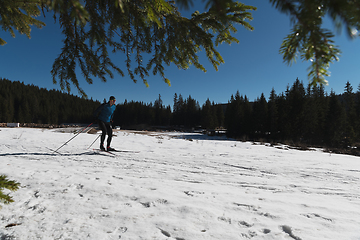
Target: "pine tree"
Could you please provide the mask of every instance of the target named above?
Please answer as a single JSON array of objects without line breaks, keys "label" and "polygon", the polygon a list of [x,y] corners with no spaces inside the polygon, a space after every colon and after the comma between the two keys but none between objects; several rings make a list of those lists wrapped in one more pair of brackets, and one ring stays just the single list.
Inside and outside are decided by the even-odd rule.
[{"label": "pine tree", "polygon": [[252,137],[255,132],[255,130],[254,125],[252,120],[253,118],[252,116],[253,112],[252,107],[249,101],[247,96],[245,94],[244,98],[243,107],[244,115],[244,119],[242,125],[243,125],[243,129],[242,129],[245,135],[245,137]]},{"label": "pine tree", "polygon": [[313,87],[310,83],[307,88],[307,89],[304,106],[304,122],[303,135],[305,139],[306,142],[313,143],[314,138],[316,138],[316,129],[318,129],[318,123],[319,125],[318,118],[318,114],[316,102],[316,96],[312,93],[314,93],[313,88],[314,88],[318,87],[316,86]]},{"label": "pine tree", "polygon": [[227,131],[227,135],[230,137],[242,138],[243,140],[247,140],[254,132],[252,121],[252,109],[251,105],[248,100],[247,96],[243,97],[237,90],[235,97],[231,95],[231,100],[226,110],[226,122],[225,120]]},{"label": "pine tree", "polygon": [[345,136],[347,140],[349,146],[352,145],[356,138],[356,134],[355,130],[357,119],[356,114],[355,101],[355,97],[353,92],[353,88],[351,85],[349,81],[347,81],[344,94],[345,102],[344,102],[346,114],[346,129]]},{"label": "pine tree", "polygon": [[223,104],[218,104],[214,106],[215,108],[215,112],[217,120],[217,126],[220,127],[224,127],[224,120],[225,118],[224,113],[224,109]]},{"label": "pine tree", "polygon": [[172,124],[178,126],[184,125],[184,121],[185,105],[183,98],[181,94],[179,94],[179,97],[175,92],[174,100],[173,111]]},{"label": "pine tree", "polygon": [[223,126],[224,122],[224,113],[223,108],[221,104],[216,104],[213,102],[211,103],[209,97],[203,105],[201,111],[201,126],[206,129],[215,129],[215,128]]},{"label": "pine tree", "polygon": [[169,104],[164,110],[163,108],[163,115],[162,119],[163,125],[168,126],[170,126],[172,118],[172,114],[171,107]]},{"label": "pine tree", "polygon": [[286,93],[281,93],[277,98],[276,103],[278,111],[278,120],[277,124],[278,134],[280,140],[288,140],[291,138],[292,126],[290,120],[289,103],[285,94],[287,94],[289,90],[288,87]]},{"label": "pine tree", "polygon": [[326,112],[328,111],[329,103],[329,98],[325,92],[325,90],[324,86],[320,86],[318,87],[314,87],[313,94],[313,95],[315,99],[315,105],[317,108],[317,122],[318,122],[316,130],[316,138],[318,143],[323,144],[324,142],[326,127],[325,128],[326,118]]},{"label": "pine tree", "polygon": [[[15,191],[19,189],[20,183],[16,182],[17,181],[10,180],[4,175],[0,175],[0,202],[6,204],[8,204],[14,201],[10,195],[3,192],[4,189],[7,189],[11,191]],[[1,210],[1,205],[0,208]]]},{"label": "pine tree", "polygon": [[184,125],[187,127],[195,127],[199,125],[201,120],[200,117],[200,106],[198,102],[189,95],[185,102],[185,108],[184,121]]},{"label": "pine tree", "polygon": [[6,122],[6,115],[7,107],[5,103],[5,99],[0,95],[0,122]]},{"label": "pine tree", "polygon": [[268,121],[267,123],[268,115],[268,104],[265,97],[263,93],[262,93],[260,98],[259,98],[254,102],[253,107],[253,118],[254,130],[257,136],[264,137],[268,128]]},{"label": "pine tree", "polygon": [[209,99],[209,97],[203,105],[201,111],[201,124],[202,128],[207,129],[214,129],[215,127],[214,121],[211,109],[211,103]]},{"label": "pine tree", "polygon": [[234,97],[233,94],[226,110],[226,123],[227,133],[229,137],[239,137],[243,135],[244,133],[243,129],[244,113],[243,106],[244,98],[241,96],[239,91],[237,91]]},{"label": "pine tree", "polygon": [[231,100],[229,100],[226,108],[224,124],[225,124],[225,128],[227,129],[227,136],[232,137],[234,137],[235,133],[235,99],[233,95],[232,94],[230,99]]},{"label": "pine tree", "polygon": [[268,116],[269,130],[271,139],[275,140],[276,139],[278,134],[277,133],[278,129],[277,126],[278,118],[278,114],[277,103],[276,102],[277,96],[275,91],[274,88],[273,88],[270,94],[268,105]]},{"label": "pine tree", "polygon": [[180,94],[179,93],[178,100],[176,105],[177,107],[177,111],[175,112],[174,110],[174,118],[176,121],[175,120],[175,125],[182,126],[186,125],[185,124],[185,120],[186,116],[185,117],[186,111],[186,102],[184,100],[182,95]]},{"label": "pine tree", "polygon": [[344,143],[345,137],[345,125],[346,115],[344,107],[343,107],[335,93],[331,91],[329,99],[329,106],[326,119],[326,128],[325,139],[324,139],[329,146],[334,147],[346,147],[347,143],[345,141]]},{"label": "pine tree", "polygon": [[164,112],[163,109],[164,109],[163,102],[161,98],[161,96],[159,93],[159,97],[156,101],[155,99],[154,106],[155,113],[154,120],[154,125],[163,125]]},{"label": "pine tree", "polygon": [[291,138],[296,141],[298,141],[301,139],[304,129],[304,119],[305,89],[302,82],[297,78],[296,80],[289,91],[287,95],[287,100],[289,104],[289,119],[292,126],[291,127],[292,131],[291,132]]},{"label": "pine tree", "polygon": [[177,112],[178,110],[178,98],[177,93],[174,94],[173,105],[173,112]]}]

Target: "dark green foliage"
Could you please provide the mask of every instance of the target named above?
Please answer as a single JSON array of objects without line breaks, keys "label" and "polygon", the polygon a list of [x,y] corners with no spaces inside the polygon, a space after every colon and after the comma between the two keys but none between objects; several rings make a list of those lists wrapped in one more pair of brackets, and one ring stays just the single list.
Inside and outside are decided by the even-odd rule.
[{"label": "dark green foliage", "polygon": [[[23,1],[5,0],[1,0],[0,17],[0,23],[2,30],[10,32],[11,36],[15,38],[15,30],[22,34],[26,35],[30,38],[31,29],[31,25],[35,25],[36,27],[41,28],[46,25],[41,21],[34,19],[41,14],[41,1]],[[0,37],[0,45],[4,45],[7,43]]]},{"label": "dark green foliage", "polygon": [[184,100],[181,94],[177,98],[177,94],[175,94],[174,99],[173,115],[173,119],[172,124],[178,126],[183,126],[188,128],[195,127],[201,124],[201,115],[200,106],[198,102],[190,96],[186,99]]},{"label": "dark green foliage", "polygon": [[302,137],[304,129],[304,122],[305,100],[305,90],[302,82],[298,79],[297,78],[293,85],[287,93],[286,100],[287,98],[288,106],[288,121],[290,122],[291,126],[290,125],[291,131],[290,136],[292,140],[298,141]]},{"label": "dark green foliage", "polygon": [[231,97],[231,99],[226,110],[225,120],[225,124],[227,128],[229,136],[236,137],[244,137],[246,138],[253,134],[254,130],[252,122],[252,107],[248,100],[246,96],[244,97],[240,95],[239,91],[237,91],[236,95]]},{"label": "dark green foliage", "polygon": [[[326,94],[323,86],[314,86],[310,84],[305,88],[301,80],[297,79],[292,85],[287,87],[284,93],[276,94],[275,89],[272,90],[268,101],[263,94],[253,102],[249,102],[247,96],[240,95],[239,90],[231,98],[228,104],[216,104],[209,99],[200,107],[199,103],[190,96],[185,100],[181,94],[175,94],[173,108],[164,105],[160,95],[153,103],[146,103],[135,101],[119,103],[114,114],[114,124],[123,128],[132,128],[140,125],[145,127],[154,126],[160,127],[189,129],[200,127],[210,130],[226,127],[228,136],[244,140],[252,140],[261,139],[276,142],[287,141],[291,143],[300,143],[312,145],[347,148],[351,146],[360,146],[360,89],[354,94],[351,84],[347,83],[343,94],[337,95],[333,92]],[[57,124],[62,123],[89,123],[93,121],[92,113],[101,103],[52,90],[50,91],[33,86],[25,86],[23,83],[0,79],[0,122],[43,123]]]},{"label": "dark green foliage", "polygon": [[319,87],[315,86],[313,88],[310,84],[307,89],[304,111],[304,126],[305,126],[303,134],[303,138],[305,139],[310,143],[320,143],[325,142],[322,135],[325,131],[325,119],[328,109],[328,98],[324,94],[324,86]]},{"label": "dark green foliage", "polygon": [[114,124],[121,127],[126,128],[135,128],[139,125],[152,126],[169,126],[171,119],[171,110],[170,106],[165,107],[162,102],[160,94],[159,97],[154,104],[146,104],[142,102],[133,101],[129,102],[127,100],[123,103],[117,105],[116,110],[114,114]]},{"label": "dark green foliage", "polygon": [[6,79],[0,79],[0,122],[40,123],[49,124],[74,123],[87,123],[91,121],[93,111],[100,103],[64,93],[54,90],[48,90],[31,85],[26,85],[20,82],[13,82]]},{"label": "dark green foliage", "polygon": [[[352,93],[352,88],[349,82],[345,85],[345,92],[341,95],[337,95],[332,91],[329,97],[324,91],[324,86],[313,86],[309,84],[306,91],[302,83],[297,78],[293,85],[284,92],[276,96],[274,88],[271,92],[268,103],[263,95],[251,104],[250,110],[245,106],[249,106],[246,100],[246,97],[240,96],[239,92],[232,96],[227,108],[225,121],[225,125],[228,131],[228,136],[249,140],[264,139],[275,142],[285,141],[297,144],[302,144],[324,146],[335,148],[347,148],[360,145],[359,125],[360,111],[360,90],[356,93]],[[252,121],[248,123],[249,115]]]},{"label": "dark green foliage", "polygon": [[215,104],[213,101],[212,104],[208,98],[201,110],[201,126],[206,129],[214,129],[218,127],[222,127],[224,124],[224,113],[223,108],[221,104]]},{"label": "dark green foliage", "polygon": [[[118,0],[103,0],[99,1],[91,0],[39,0],[25,1],[2,0],[0,11],[0,26],[14,36],[14,28],[30,37],[30,28],[32,24],[41,27],[45,24],[35,19],[40,13],[50,12],[59,23],[64,37],[62,51],[55,60],[51,71],[54,83],[59,82],[62,89],[70,92],[71,84],[75,86],[83,96],[87,96],[80,86],[76,70],[79,69],[87,82],[91,85],[94,77],[104,81],[114,77],[114,73],[125,76],[125,72],[135,83],[139,77],[148,86],[147,77],[151,74],[160,76],[170,86],[170,81],[165,76],[165,67],[174,63],[178,68],[187,69],[192,65],[206,72],[204,66],[200,63],[198,55],[200,51],[204,51],[209,61],[215,69],[224,61],[216,48],[219,44],[239,42],[233,35],[237,30],[235,25],[240,25],[249,30],[253,29],[249,22],[252,18],[251,12],[257,8],[230,0],[209,0],[204,6],[204,12],[195,11],[189,18],[183,17],[178,9],[178,4],[186,6],[191,2],[184,0],[179,1],[147,0],[128,1]],[[124,58],[121,62],[110,53],[119,53]],[[0,45],[4,45],[5,41],[0,38]]]},{"label": "dark green foliage", "polygon": [[324,138],[327,144],[331,146],[342,147],[344,146],[344,140],[346,139],[345,132],[345,110],[338,97],[339,96],[336,96],[334,92],[331,92],[329,100],[329,105],[326,120],[326,131],[324,134]]},{"label": "dark green foliage", "polygon": [[356,115],[355,96],[354,92],[353,94],[353,89],[349,81],[348,80],[345,87],[345,91],[343,95],[344,97],[344,102],[346,114],[345,124],[346,128],[345,136],[346,134],[347,138],[348,145],[352,145],[357,137],[357,133],[355,130],[357,127],[358,116]]},{"label": "dark green foliage", "polygon": [[172,124],[175,125],[179,126],[184,125],[185,119],[184,120],[185,112],[185,103],[183,98],[181,94],[179,96],[175,93],[174,99],[173,110],[173,119]]},{"label": "dark green foliage", "polygon": [[323,20],[326,15],[330,16],[336,24],[345,23],[346,27],[351,28],[359,28],[359,2],[351,0],[316,0],[312,1],[304,0],[270,0],[271,3],[280,11],[290,15],[293,24],[292,31],[284,40],[280,49],[284,62],[290,64],[299,57],[304,61],[309,61],[311,65],[309,68],[308,76],[312,85],[321,84],[327,84],[326,78],[331,73],[327,70],[333,61],[337,61],[341,53],[338,47],[334,43],[334,36],[333,32],[327,29],[323,28]]},{"label": "dark green foliage", "polygon": [[252,113],[253,118],[252,123],[254,126],[254,131],[259,135],[264,135],[269,131],[269,127],[268,116],[269,115],[268,108],[268,104],[263,93],[262,93],[260,98],[255,101],[253,105],[253,115]]},{"label": "dark green foliage", "polygon": [[273,91],[271,91],[268,103],[268,114],[267,118],[268,128],[268,134],[271,134],[272,139],[273,138],[277,138],[278,132],[278,108],[276,100],[277,98],[276,93],[274,89],[271,90]]},{"label": "dark green foliage", "polygon": [[185,100],[184,107],[185,108],[184,115],[184,125],[188,127],[191,127],[200,125],[201,118],[200,115],[200,106],[198,102],[190,96]]},{"label": "dark green foliage", "polygon": [[[55,60],[52,68],[53,82],[59,83],[63,90],[69,91],[72,83],[83,96],[87,96],[79,84],[76,70],[79,69],[87,82],[91,85],[94,77],[104,81],[114,77],[114,72],[124,77],[126,73],[136,83],[138,77],[147,85],[147,77],[151,74],[158,75],[169,85],[170,81],[165,76],[165,67],[173,63],[179,68],[186,69],[192,65],[206,72],[198,57],[199,51],[204,51],[209,61],[216,70],[224,61],[216,48],[221,43],[240,42],[233,34],[237,32],[236,24],[252,31],[254,29],[249,23],[252,19],[252,12],[256,7],[246,5],[238,1],[228,0],[205,0],[203,12],[196,11],[188,18],[182,16],[177,6],[188,8],[193,4],[193,0],[176,0],[172,1],[156,0],[139,0],[135,1],[115,0],[30,0],[1,0],[0,17],[0,27],[14,37],[16,31],[27,35],[30,39],[31,26],[44,27],[44,23],[35,19],[41,14],[49,12],[59,23],[64,36],[62,51]],[[334,33],[344,25],[349,36],[354,38],[359,36],[360,22],[360,0],[268,0],[276,9],[290,16],[292,27],[290,34],[284,39],[280,49],[284,62],[290,64],[299,58],[310,63],[308,76],[312,85],[328,83],[325,79],[329,74],[328,68],[332,62],[338,60],[341,52],[339,48],[334,42]],[[336,27],[335,31],[324,28],[323,21],[325,17],[330,17]],[[119,53],[124,57],[119,64],[111,53]],[[0,37],[0,46],[7,43]]]},{"label": "dark green foliage", "polygon": [[[3,192],[4,189],[7,189],[11,191],[15,191],[19,189],[20,183],[16,182],[17,181],[10,180],[4,175],[0,175],[0,203],[8,204],[14,201],[10,195]],[[1,205],[0,208],[1,210]]]}]

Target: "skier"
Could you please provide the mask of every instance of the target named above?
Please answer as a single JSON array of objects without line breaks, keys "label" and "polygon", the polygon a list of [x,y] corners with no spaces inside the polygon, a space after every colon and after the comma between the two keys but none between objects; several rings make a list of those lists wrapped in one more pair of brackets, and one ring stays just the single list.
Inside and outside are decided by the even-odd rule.
[{"label": "skier", "polygon": [[[104,151],[114,151],[115,149],[111,147],[110,146],[112,138],[112,127],[111,125],[114,112],[116,108],[115,104],[116,100],[114,96],[110,96],[109,101],[108,103],[104,103],[97,108],[94,113],[94,116],[98,121],[99,128],[101,129],[102,133],[100,140],[100,149]],[[104,142],[106,134],[108,135],[107,142],[107,147],[105,150],[104,143]]]}]

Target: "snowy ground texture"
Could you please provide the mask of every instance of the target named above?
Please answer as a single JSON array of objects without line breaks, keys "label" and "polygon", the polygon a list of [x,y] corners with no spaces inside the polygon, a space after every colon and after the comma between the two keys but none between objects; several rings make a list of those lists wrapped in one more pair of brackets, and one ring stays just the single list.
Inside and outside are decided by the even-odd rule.
[{"label": "snowy ground texture", "polygon": [[[21,188],[12,194],[15,203],[4,205],[0,213],[0,239],[79,239],[104,240],[108,239],[145,240],[204,240],[265,239],[310,240],[314,239],[360,240],[360,157],[324,153],[320,151],[301,151],[289,149],[285,146],[272,147],[264,145],[223,139],[209,138],[199,134],[165,133],[142,134],[123,131],[117,131],[112,146],[118,149],[140,151],[136,152],[118,152],[112,155],[87,149],[98,135],[82,133],[60,150],[62,155],[52,153],[48,148],[55,149],[75,135],[60,129],[48,130],[20,128],[0,128],[0,174],[5,174],[11,179],[21,183]],[[93,147],[98,148],[98,141]]]}]

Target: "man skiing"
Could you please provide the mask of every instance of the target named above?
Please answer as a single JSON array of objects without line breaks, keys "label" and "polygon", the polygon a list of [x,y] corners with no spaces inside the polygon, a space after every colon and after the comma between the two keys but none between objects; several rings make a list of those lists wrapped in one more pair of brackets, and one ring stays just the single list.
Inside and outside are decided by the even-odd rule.
[{"label": "man skiing", "polygon": [[[104,103],[97,108],[94,113],[94,116],[98,121],[99,128],[101,129],[102,133],[100,140],[100,149],[105,151],[114,151],[115,149],[111,147],[110,146],[112,138],[112,128],[111,124],[114,112],[116,108],[115,104],[116,100],[114,96],[111,96],[108,103]],[[108,135],[107,142],[107,147],[105,150],[104,143],[104,142],[106,134]]]}]

